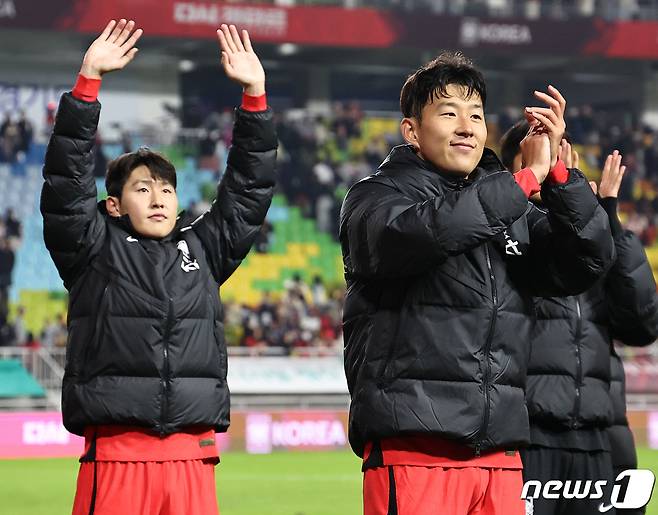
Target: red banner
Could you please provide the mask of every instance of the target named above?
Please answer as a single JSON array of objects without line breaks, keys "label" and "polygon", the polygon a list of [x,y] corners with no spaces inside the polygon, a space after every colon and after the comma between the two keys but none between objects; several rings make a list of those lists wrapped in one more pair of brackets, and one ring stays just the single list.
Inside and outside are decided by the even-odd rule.
[{"label": "red banner", "polygon": [[614,58],[658,59],[658,22],[652,21],[629,21],[610,24],[600,22],[596,24],[598,28],[598,37],[590,40],[584,48],[584,54],[599,55]]},{"label": "red banner", "polygon": [[388,10],[312,6],[286,7],[263,5],[229,4],[206,0],[50,0],[0,0],[0,28],[53,29],[97,34],[109,19],[132,18],[144,29],[147,36],[214,39],[216,30],[221,23],[234,24],[249,31],[256,42],[285,43],[308,45],[367,48],[388,48],[396,45],[432,49],[447,48],[480,49],[496,53],[522,52],[557,55],[594,55],[631,58],[658,58],[658,22],[620,22],[612,23],[591,19],[557,21],[553,20],[497,19],[440,16],[423,13],[405,13]]},{"label": "red banner", "polygon": [[70,30],[94,34],[99,32],[110,19],[128,18],[135,19],[147,36],[186,38],[216,38],[215,30],[223,23],[234,24],[249,31],[254,40],[268,42],[287,42],[301,44],[359,47],[389,47],[396,42],[396,29],[389,12],[370,9],[347,10],[339,7],[305,7],[289,8],[259,5],[229,4],[200,0],[50,0],[46,2],[39,0],[0,0],[0,27],[57,29]]}]

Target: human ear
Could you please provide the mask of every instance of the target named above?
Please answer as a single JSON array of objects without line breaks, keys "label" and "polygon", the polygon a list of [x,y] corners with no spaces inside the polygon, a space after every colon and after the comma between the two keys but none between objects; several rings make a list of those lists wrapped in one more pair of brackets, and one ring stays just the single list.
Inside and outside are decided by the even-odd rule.
[{"label": "human ear", "polygon": [[415,118],[408,118],[404,117],[400,124],[400,130],[403,137],[406,142],[411,145],[417,150],[419,149],[419,145],[417,131],[417,122]]},{"label": "human ear", "polygon": [[106,200],[106,209],[109,215],[113,217],[117,217],[121,216],[120,209],[120,200],[118,197],[108,196]]}]

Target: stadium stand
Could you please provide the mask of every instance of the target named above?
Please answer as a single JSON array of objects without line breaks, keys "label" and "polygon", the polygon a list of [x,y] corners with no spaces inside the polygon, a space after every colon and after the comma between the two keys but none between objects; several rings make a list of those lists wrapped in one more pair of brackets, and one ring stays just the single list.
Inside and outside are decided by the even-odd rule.
[{"label": "stadium stand", "polygon": [[41,397],[45,396],[45,392],[42,387],[26,369],[20,361],[9,359],[7,360],[0,360],[0,398],[15,397]]},{"label": "stadium stand", "polygon": [[[399,143],[397,114],[365,116],[356,103],[347,105],[335,104],[330,116],[312,116],[297,112],[283,113],[278,127],[281,140],[279,171],[281,185],[267,216],[268,224],[254,249],[231,279],[222,287],[222,295],[227,304],[227,312],[241,329],[229,330],[229,344],[239,346],[253,342],[250,328],[263,312],[263,294],[268,293],[276,304],[289,297],[289,285],[296,276],[308,286],[319,276],[330,300],[341,297],[342,267],[340,248],[336,241],[338,215],[343,195],[352,184],[375,169],[392,145]],[[58,275],[42,242],[42,220],[38,210],[38,199],[42,181],[40,167],[45,151],[43,144],[34,143],[20,162],[0,165],[0,190],[8,193],[0,197],[0,213],[12,210],[23,224],[23,239],[17,249],[10,298],[13,316],[19,306],[25,307],[25,329],[40,336],[47,322],[65,311],[66,295]],[[658,270],[658,247],[654,246],[656,238],[656,207],[658,203],[658,152],[652,129],[637,124],[624,126],[609,124],[608,117],[597,117],[587,105],[571,109],[568,123],[572,137],[581,155],[581,168],[593,179],[597,179],[602,160],[614,148],[622,149],[628,167],[621,199],[624,222],[644,240],[654,270]],[[210,168],[198,145],[186,144],[161,149],[178,166],[180,206],[202,213],[212,199],[216,181],[223,171],[223,163],[215,158]],[[501,134],[513,120],[508,116],[491,116],[494,134]],[[103,145],[102,151],[108,160],[119,155],[124,148],[116,143]],[[322,317],[316,309],[329,310],[307,298],[303,303],[316,311],[313,318]],[[215,153],[221,137],[210,138],[210,152]],[[103,178],[97,178],[99,198],[105,197]],[[339,320],[330,315],[333,332],[339,335]],[[331,304],[334,312],[340,309],[340,301]],[[140,141],[137,133],[131,138],[134,145]]]}]

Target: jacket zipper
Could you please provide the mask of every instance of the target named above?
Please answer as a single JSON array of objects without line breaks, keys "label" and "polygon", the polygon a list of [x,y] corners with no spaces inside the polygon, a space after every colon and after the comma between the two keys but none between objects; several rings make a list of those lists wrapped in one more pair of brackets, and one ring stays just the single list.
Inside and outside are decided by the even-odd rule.
[{"label": "jacket zipper", "polygon": [[576,396],[574,410],[574,418],[571,425],[574,429],[578,427],[578,422],[581,400],[582,368],[582,363],[580,343],[582,328],[582,317],[580,301],[578,297],[575,297],[577,319],[576,330],[576,359],[577,365],[576,388]]},{"label": "jacket zipper", "polygon": [[163,378],[161,379],[162,395],[160,430],[161,437],[163,436],[165,423],[168,417],[168,401],[170,382],[169,351],[169,341],[172,323],[173,321],[173,298],[168,298],[168,309],[166,317],[163,338],[163,355],[164,359],[163,368]]},{"label": "jacket zipper", "polygon": [[479,434],[479,438],[475,446],[475,452],[476,456],[480,456],[482,442],[486,434],[490,413],[490,402],[489,383],[491,370],[491,366],[489,356],[490,349],[495,329],[498,307],[498,301],[496,284],[493,269],[491,262],[488,244],[485,243],[485,251],[487,266],[489,273],[491,284],[493,307],[492,317],[484,350],[485,370],[484,372],[483,385],[485,396],[485,408],[483,422]]}]

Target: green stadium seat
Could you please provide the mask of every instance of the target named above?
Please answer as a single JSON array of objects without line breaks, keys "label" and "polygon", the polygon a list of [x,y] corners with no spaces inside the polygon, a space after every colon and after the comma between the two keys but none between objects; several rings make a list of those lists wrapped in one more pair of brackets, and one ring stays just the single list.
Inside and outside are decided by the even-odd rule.
[{"label": "green stadium seat", "polygon": [[27,370],[23,366],[18,360],[8,359],[10,360],[0,360],[0,398],[23,397],[45,397],[45,391],[41,386]]}]

